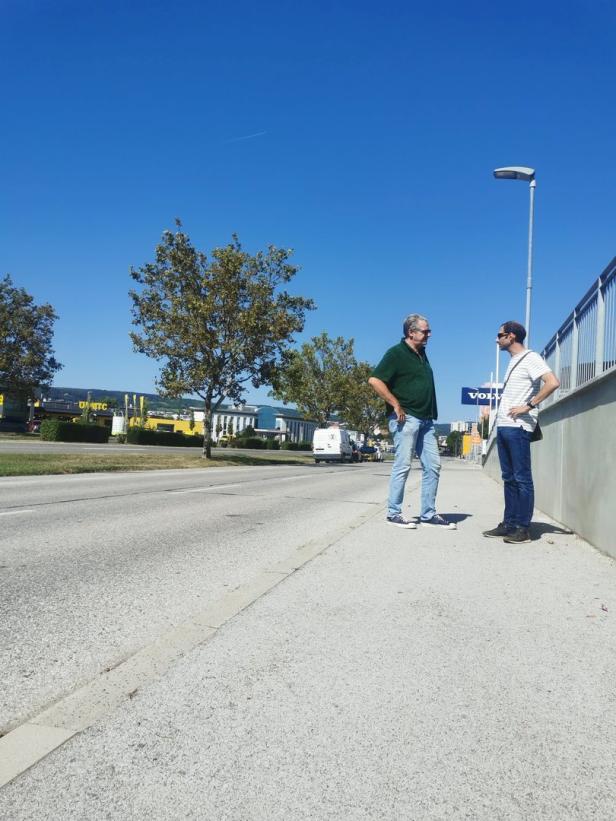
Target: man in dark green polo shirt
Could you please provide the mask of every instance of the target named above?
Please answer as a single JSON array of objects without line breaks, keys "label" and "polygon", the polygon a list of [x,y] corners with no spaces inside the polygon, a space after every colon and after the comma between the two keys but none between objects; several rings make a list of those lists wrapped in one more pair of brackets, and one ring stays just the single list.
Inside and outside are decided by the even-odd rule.
[{"label": "man in dark green polo shirt", "polygon": [[435,512],[435,503],[440,471],[440,457],[433,423],[437,416],[437,406],[433,374],[425,349],[431,333],[427,319],[419,314],[410,314],[403,322],[403,340],[387,351],[369,379],[369,384],[386,403],[390,432],[394,437],[395,457],[390,480],[388,504],[387,522],[401,528],[416,529],[416,522],[402,517],[402,503],[413,454],[417,453],[422,466],[421,509],[419,520],[421,524],[442,529],[455,529],[456,525]]}]

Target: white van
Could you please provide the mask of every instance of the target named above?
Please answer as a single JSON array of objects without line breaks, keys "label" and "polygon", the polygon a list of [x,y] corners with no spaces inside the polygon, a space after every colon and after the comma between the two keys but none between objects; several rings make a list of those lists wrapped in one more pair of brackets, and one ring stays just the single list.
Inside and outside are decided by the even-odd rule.
[{"label": "white van", "polygon": [[313,440],[313,456],[317,464],[322,461],[325,462],[352,462],[352,448],[348,431],[339,428],[331,427],[332,428],[318,429],[315,430]]}]

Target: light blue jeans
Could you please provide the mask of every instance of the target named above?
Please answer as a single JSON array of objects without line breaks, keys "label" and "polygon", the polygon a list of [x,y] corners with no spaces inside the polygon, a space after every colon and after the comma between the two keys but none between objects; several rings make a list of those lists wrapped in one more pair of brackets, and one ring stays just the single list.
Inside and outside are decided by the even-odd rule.
[{"label": "light blue jeans", "polygon": [[421,503],[420,519],[425,520],[429,519],[436,514],[435,503],[441,466],[437,440],[436,439],[433,420],[423,420],[407,415],[404,423],[399,423],[394,415],[389,418],[389,429],[394,441],[395,455],[390,481],[388,503],[388,516],[400,514],[404,495],[405,486],[411,466],[412,456],[415,451],[422,466]]}]

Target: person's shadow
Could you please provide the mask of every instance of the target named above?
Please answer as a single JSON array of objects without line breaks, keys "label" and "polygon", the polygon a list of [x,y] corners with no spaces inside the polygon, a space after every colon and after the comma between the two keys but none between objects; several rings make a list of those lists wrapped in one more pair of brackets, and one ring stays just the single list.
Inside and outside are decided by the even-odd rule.
[{"label": "person's shadow", "polygon": [[531,522],[530,529],[531,541],[539,540],[544,535],[550,534],[567,535],[574,535],[574,531],[557,526],[550,523],[540,522]]},{"label": "person's shadow", "polygon": [[468,518],[472,517],[472,514],[468,513],[463,513],[457,512],[459,513],[443,513],[439,515],[441,515],[450,522],[458,524],[458,523],[463,521]]}]

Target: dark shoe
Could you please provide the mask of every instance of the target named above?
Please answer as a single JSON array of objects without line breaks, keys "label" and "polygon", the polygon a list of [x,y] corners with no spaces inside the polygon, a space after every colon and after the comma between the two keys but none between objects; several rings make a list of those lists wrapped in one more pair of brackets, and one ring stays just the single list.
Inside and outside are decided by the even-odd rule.
[{"label": "dark shoe", "polygon": [[435,514],[431,519],[425,520],[420,520],[422,526],[433,526],[443,530],[446,529],[454,530],[458,528],[457,527],[456,523],[449,521],[439,514]]},{"label": "dark shoe", "polygon": [[502,522],[497,525],[499,526],[489,530],[483,531],[483,536],[490,537],[501,538],[512,533],[516,528],[508,525]]},{"label": "dark shoe", "polygon": [[414,521],[410,521],[406,519],[400,514],[395,514],[397,515],[387,517],[387,523],[403,528],[408,529],[416,529],[417,525]]},{"label": "dark shoe", "polygon": [[518,527],[512,532],[504,536],[503,541],[507,543],[516,544],[528,543],[531,542],[530,533],[528,528]]}]

